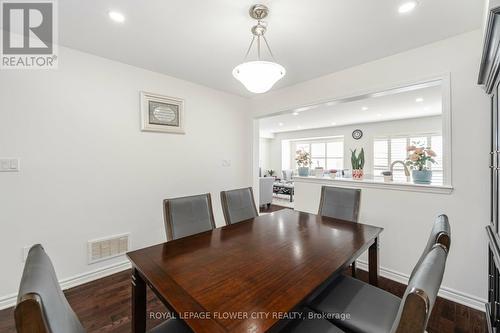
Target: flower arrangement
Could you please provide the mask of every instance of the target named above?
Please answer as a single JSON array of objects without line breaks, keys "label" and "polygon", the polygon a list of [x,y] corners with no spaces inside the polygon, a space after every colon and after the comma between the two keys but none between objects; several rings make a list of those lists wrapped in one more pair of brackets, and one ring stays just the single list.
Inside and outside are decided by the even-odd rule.
[{"label": "flower arrangement", "polygon": [[311,165],[312,161],[309,153],[303,150],[297,150],[295,159],[299,167],[307,167]]},{"label": "flower arrangement", "polygon": [[419,147],[412,145],[407,147],[407,151],[409,154],[406,160],[405,164],[413,170],[423,171],[424,170],[429,170],[429,163],[436,163],[434,157],[436,157],[436,153],[429,147]]},{"label": "flower arrangement", "polygon": [[364,175],[363,169],[364,167],[365,161],[365,157],[364,150],[363,147],[358,155],[356,155],[356,150],[358,149],[352,150],[351,151],[351,162],[353,171],[352,174],[353,179],[362,179]]},{"label": "flower arrangement", "polygon": [[309,167],[312,163],[311,158],[309,153],[303,150],[297,150],[295,159],[297,163],[298,167],[298,172],[299,176],[305,177],[309,175]]},{"label": "flower arrangement", "polygon": [[430,168],[430,164],[436,163],[435,159],[436,153],[429,147],[422,147],[424,146],[417,147],[416,145],[412,145],[407,147],[408,154],[409,154],[406,160],[405,165],[412,169],[412,174],[413,182],[417,184],[430,184],[432,181],[432,171]]}]

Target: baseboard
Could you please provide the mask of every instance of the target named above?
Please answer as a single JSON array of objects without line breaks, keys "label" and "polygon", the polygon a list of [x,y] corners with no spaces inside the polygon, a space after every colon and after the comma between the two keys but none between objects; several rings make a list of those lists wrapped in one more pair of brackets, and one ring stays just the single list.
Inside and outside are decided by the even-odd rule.
[{"label": "baseboard", "polygon": [[[484,304],[487,303],[487,299],[483,299],[446,287],[441,287],[438,295],[443,298],[466,306],[482,312],[485,312]],[[380,275],[383,277],[405,285],[407,285],[409,280],[409,276],[402,273],[391,270],[386,268],[380,267]],[[362,260],[357,260],[356,262],[358,268],[368,271],[368,265],[366,261]]]},{"label": "baseboard", "polygon": [[[91,271],[73,276],[59,281],[62,289],[64,290],[78,286],[107,276],[129,269],[131,266],[129,261],[123,261]],[[444,287],[440,287],[439,296],[449,300],[469,307],[484,312],[485,310],[484,305],[488,300],[478,298],[474,296],[466,294],[450,288]],[[382,277],[407,285],[410,276],[382,267],[380,269],[380,274]],[[17,293],[11,294],[0,297],[0,310],[14,306],[16,303],[17,297]],[[368,271],[368,265],[366,261],[361,260],[357,260],[357,267],[364,270]]]},{"label": "baseboard", "polygon": [[[98,269],[87,272],[70,277],[59,281],[60,285],[63,290],[69,289],[98,279],[129,269],[131,266],[129,260],[117,263],[102,267]],[[7,296],[0,297],[0,310],[11,307],[15,305],[17,300],[17,293],[6,295]]]}]

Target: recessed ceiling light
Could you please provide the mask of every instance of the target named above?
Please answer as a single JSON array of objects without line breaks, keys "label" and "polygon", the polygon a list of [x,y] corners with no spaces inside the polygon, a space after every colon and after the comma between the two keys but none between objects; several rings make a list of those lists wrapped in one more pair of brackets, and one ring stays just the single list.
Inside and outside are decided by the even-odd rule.
[{"label": "recessed ceiling light", "polygon": [[363,111],[367,111],[369,108],[365,106],[363,106],[362,109]]},{"label": "recessed ceiling light", "polygon": [[379,113],[378,112],[377,117],[381,117],[383,115]]},{"label": "recessed ceiling light", "polygon": [[295,116],[299,115],[299,112],[295,111],[296,112],[293,112],[294,117]]},{"label": "recessed ceiling light", "polygon": [[108,15],[113,21],[120,23],[123,23],[125,20],[125,18],[123,14],[119,12],[115,11],[110,11],[109,10]]},{"label": "recessed ceiling light", "polygon": [[336,122],[332,122],[331,125],[334,126],[336,125]]},{"label": "recessed ceiling light", "polygon": [[283,126],[284,125],[281,121],[279,124],[279,126]]},{"label": "recessed ceiling light", "polygon": [[425,106],[424,111],[428,111],[431,109],[428,107],[426,107]]},{"label": "recessed ceiling light", "polygon": [[418,97],[418,99],[417,97],[415,101],[418,103],[420,103],[424,101],[425,100],[421,97]]},{"label": "recessed ceiling light", "polygon": [[411,1],[406,1],[401,4],[398,9],[398,11],[400,14],[404,14],[408,13],[412,11],[417,7],[418,3],[416,0],[409,0]]},{"label": "recessed ceiling light", "polygon": [[301,129],[302,128],[299,124],[299,126],[297,126],[297,129]]}]

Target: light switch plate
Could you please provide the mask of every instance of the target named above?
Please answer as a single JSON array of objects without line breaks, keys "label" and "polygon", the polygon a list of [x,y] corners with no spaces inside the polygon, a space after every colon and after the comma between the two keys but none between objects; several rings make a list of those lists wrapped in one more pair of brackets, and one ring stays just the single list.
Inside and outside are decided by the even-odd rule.
[{"label": "light switch plate", "polygon": [[227,160],[225,159],[223,160],[222,161],[222,167],[230,167],[231,165],[231,160]]},{"label": "light switch plate", "polygon": [[0,172],[15,172],[19,171],[19,169],[20,163],[18,158],[0,158]]}]

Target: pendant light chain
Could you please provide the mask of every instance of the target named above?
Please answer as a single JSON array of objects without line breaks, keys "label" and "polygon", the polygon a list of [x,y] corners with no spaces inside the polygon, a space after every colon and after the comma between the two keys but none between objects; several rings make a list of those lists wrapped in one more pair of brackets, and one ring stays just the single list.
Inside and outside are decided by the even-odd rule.
[{"label": "pendant light chain", "polygon": [[[253,32],[253,37],[244,57],[244,61],[246,61],[250,53],[256,39],[257,39],[257,57],[259,61],[262,60],[261,42],[261,38],[263,39],[266,47],[273,61],[277,61],[276,60],[268,42],[267,39],[264,34],[265,30],[257,34],[257,33]],[[259,20],[258,19],[256,27],[263,27],[262,22],[263,21]]]}]

